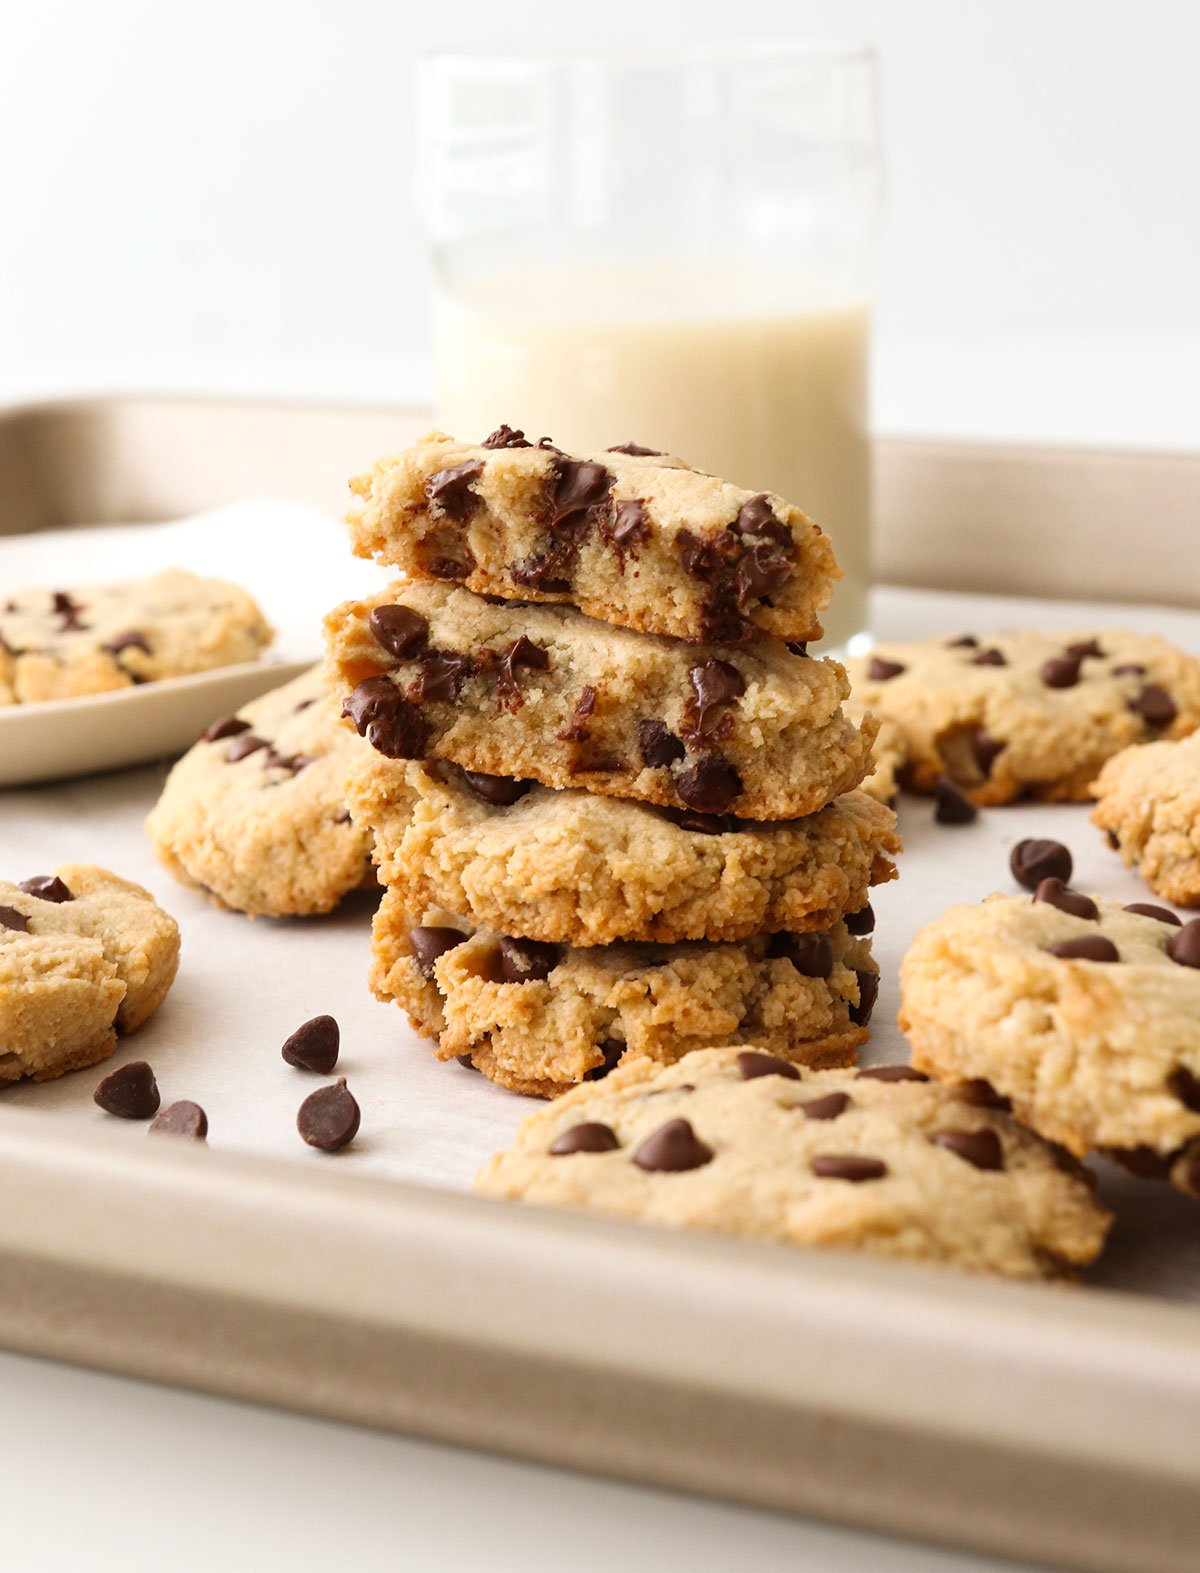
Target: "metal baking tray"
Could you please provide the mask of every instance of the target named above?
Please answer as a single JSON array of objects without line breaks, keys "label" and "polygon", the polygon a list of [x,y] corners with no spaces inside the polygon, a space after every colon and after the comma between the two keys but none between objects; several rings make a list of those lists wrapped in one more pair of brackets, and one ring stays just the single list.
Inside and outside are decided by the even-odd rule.
[{"label": "metal baking tray", "polygon": [[[348,1172],[147,1141],[11,1106],[0,1110],[0,1187],[13,1203],[0,1212],[0,1344],[55,1358],[584,1469],[1090,1570],[1191,1573],[1200,1540],[1200,1319],[1193,1306],[1109,1291],[1027,1287],[831,1254],[811,1254],[538,1211]],[[1175,581],[1200,500],[1200,461],[1087,452],[985,449],[894,440],[878,445],[880,564],[885,578],[945,587],[979,585],[1031,594],[1065,584],[1080,597],[1200,602],[1200,584]],[[123,399],[51,404],[0,412],[0,532],[171,517],[255,493],[340,508],[341,479],[427,423],[420,411],[328,409],[189,400]],[[1161,550],[1143,550],[1150,516]]]}]

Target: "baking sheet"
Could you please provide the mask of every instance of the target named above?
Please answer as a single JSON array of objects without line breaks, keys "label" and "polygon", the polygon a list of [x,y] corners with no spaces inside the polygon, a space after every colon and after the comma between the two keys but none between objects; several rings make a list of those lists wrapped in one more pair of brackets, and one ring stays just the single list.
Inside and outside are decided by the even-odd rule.
[{"label": "baking sheet", "polygon": [[[0,869],[18,880],[73,859],[100,862],[148,886],[180,922],[183,938],[181,974],[164,1007],[143,1031],[120,1045],[116,1059],[150,1059],[166,1102],[187,1096],[201,1103],[209,1114],[211,1146],[461,1191],[489,1152],[507,1144],[529,1103],[455,1064],[439,1065],[396,1008],[373,1001],[365,986],[372,902],[357,896],[329,919],[255,922],[211,907],[200,895],[177,886],[155,864],[141,830],[165,772],[165,765],[0,795]],[[1145,897],[1145,889],[1108,849],[1082,808],[1033,805],[985,812],[969,827],[937,826],[928,800],[905,797],[899,808],[906,845],[899,881],[876,892],[875,950],[884,975],[867,1062],[907,1057],[895,1020],[897,966],[916,929],[950,904],[1013,887],[1007,871],[1008,849],[1023,836],[1048,835],[1067,842],[1075,855],[1077,886],[1125,902]],[[243,504],[199,522],[214,556],[202,558],[207,572],[217,562],[263,599],[288,636],[315,648],[316,618],[333,601],[358,592],[377,570],[353,560],[327,519],[277,504]],[[1122,608],[887,589],[875,593],[874,626],[880,637],[918,637],[1026,625],[1073,628],[1119,624],[1161,633],[1200,653],[1200,614],[1141,607]],[[1169,1190],[1105,1171],[1104,1191],[1120,1214],[1109,1252],[1090,1278],[1098,1284],[1189,1299],[1200,1295],[1200,1218],[1193,1204]],[[318,1081],[283,1064],[278,1047],[299,1022],[324,1011],[340,1020],[343,1046],[340,1068],[363,1109],[362,1131],[353,1148],[332,1158],[306,1149],[295,1132],[295,1110]],[[42,1086],[18,1085],[0,1092],[0,1108],[28,1108],[65,1121],[114,1126],[90,1101],[99,1072],[93,1069]],[[0,544],[0,554],[21,550],[23,577],[39,578],[37,550],[61,551],[61,543],[43,535]],[[104,532],[113,551],[153,552],[154,527]],[[279,555],[258,539],[301,541],[317,543]],[[118,1133],[133,1146],[148,1139],[144,1125],[132,1124]],[[176,551],[188,533],[177,528],[168,543]]]}]

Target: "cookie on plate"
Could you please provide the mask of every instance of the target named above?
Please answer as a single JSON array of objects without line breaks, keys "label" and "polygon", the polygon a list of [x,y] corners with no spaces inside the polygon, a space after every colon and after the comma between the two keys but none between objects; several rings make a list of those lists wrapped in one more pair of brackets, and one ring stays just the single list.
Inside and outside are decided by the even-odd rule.
[{"label": "cookie on plate", "polygon": [[1169,1175],[1181,1189],[1200,1195],[1200,919],[1183,928],[1166,909],[1132,909],[1094,900],[1052,878],[1040,882],[1035,896],[994,896],[977,906],[954,906],[918,933],[901,966],[901,1025],[911,1041],[914,1063],[946,1082],[971,1085],[976,1097],[1006,1100],[1019,1120],[1078,1155],[1099,1149],[1139,1173]]},{"label": "cookie on plate", "polygon": [[770,494],[745,491],[666,456],[631,445],[573,457],[504,427],[477,446],[435,432],[350,483],[358,500],[348,519],[355,550],[416,577],[456,581],[479,593],[523,600],[571,602],[596,619],[637,630],[712,643],[735,643],[763,633],[799,642],[821,636],[820,615],[840,574],[827,536],[797,508]]},{"label": "cookie on plate", "polygon": [[762,820],[802,817],[856,786],[871,767],[872,720],[857,729],[840,710],[849,688],[841,665],[792,654],[782,643],[702,647],[634,633],[599,622],[570,607],[498,603],[444,584],[395,584],[371,600],[344,604],[327,617],[333,687],[343,699],[343,712],[379,753],[391,758],[446,758],[469,770],[700,811]]},{"label": "cookie on plate", "polygon": [[807,1064],[850,1065],[862,1041],[879,986],[867,939],[851,935],[840,921],[826,933],[762,935],[731,944],[627,945],[574,949],[497,935],[438,910],[408,916],[396,891],[387,891],[375,919],[372,986],[379,997],[401,1003],[417,1030],[439,1041],[438,1058],[465,1056],[489,1078],[516,1091],[550,1097],[587,1078],[602,1076],[628,1054],[669,1062],[696,1047],[753,1039],[780,1054]]},{"label": "cookie on plate", "polygon": [[201,578],[182,570],[168,570],[146,579],[62,590],[25,590],[0,601],[0,704],[26,703],[84,696],[255,660],[272,639],[272,631],[253,599],[237,586],[220,580]]},{"label": "cookie on plate", "polygon": [[369,877],[370,836],[349,819],[344,790],[346,763],[357,742],[341,722],[317,667],[245,706],[237,715],[217,719],[172,770],[145,828],[157,856],[179,881],[205,890],[219,904],[248,914],[281,917],[326,913]]},{"label": "cookie on plate", "polygon": [[917,791],[931,791],[939,776],[947,775],[979,804],[1000,804],[1024,797],[1048,801],[1085,801],[1104,761],[1131,744],[1185,736],[1200,726],[1200,663],[1163,639],[1113,629],[1062,634],[1028,631],[879,645],[871,655],[847,661],[855,699],[900,728],[906,752],[901,779]]},{"label": "cookie on plate", "polygon": [[1128,866],[1134,867],[1154,892],[1184,907],[1200,907],[1200,735],[1199,731],[1183,741],[1154,743],[1125,750],[1106,763],[1092,789],[1098,803],[1092,814],[1093,822],[1108,833],[1110,842]]},{"label": "cookie on plate", "polygon": [[632,1062],[601,1083],[580,1088],[526,1118],[510,1151],[493,1157],[476,1177],[480,1193],[546,1205],[580,1208],[659,1225],[709,1230],[784,1244],[858,1250],[910,1262],[929,1262],[1029,1279],[1068,1276],[1100,1253],[1110,1221],[1083,1174],[1016,1121],[904,1068],[806,1071],[754,1047],[699,1050],[665,1068],[644,1059]]},{"label": "cookie on plate", "polygon": [[175,977],[179,956],[179,928],[145,889],[99,867],[69,863],[18,884],[0,881],[0,1083],[27,1077],[41,1081],[102,1060],[114,1051],[118,1033],[131,1033],[141,1026],[163,1001]]},{"label": "cookie on plate", "polygon": [[400,890],[409,911],[438,907],[462,914],[480,926],[544,941],[591,947],[619,941],[733,940],[764,932],[816,930],[866,908],[870,886],[894,878],[899,841],[892,812],[857,790],[804,819],[762,823],[691,813],[466,772],[451,764],[391,762],[359,742],[347,779],[347,801],[356,821],[371,829],[382,879]]}]

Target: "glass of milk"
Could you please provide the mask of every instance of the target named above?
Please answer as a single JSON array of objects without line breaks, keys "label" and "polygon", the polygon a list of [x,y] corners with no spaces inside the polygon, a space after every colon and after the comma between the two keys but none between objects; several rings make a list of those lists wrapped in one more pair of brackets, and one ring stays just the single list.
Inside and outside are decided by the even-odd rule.
[{"label": "glass of milk", "polygon": [[865,47],[832,43],[763,42],[603,51],[442,53],[427,58],[421,79],[421,198],[436,277],[437,423],[465,440],[480,440],[503,422],[577,452],[633,442],[671,453],[750,489],[774,491],[804,509],[829,532],[845,575],[826,618],[827,647],[842,647],[865,629],[870,563],[868,356],[880,192],[873,56]]}]

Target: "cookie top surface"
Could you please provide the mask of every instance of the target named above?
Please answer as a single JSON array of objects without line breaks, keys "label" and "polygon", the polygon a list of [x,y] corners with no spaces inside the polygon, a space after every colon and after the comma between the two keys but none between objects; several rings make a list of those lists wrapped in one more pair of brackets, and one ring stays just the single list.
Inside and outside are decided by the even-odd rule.
[{"label": "cookie top surface", "polygon": [[1098,803],[1091,818],[1099,827],[1109,832],[1126,863],[1136,868],[1151,888],[1166,899],[1187,907],[1200,906],[1200,731],[1181,741],[1164,741],[1127,749],[1106,763],[1093,788]]},{"label": "cookie top surface", "polygon": [[344,786],[347,760],[357,741],[340,721],[337,708],[325,690],[319,666],[241,708],[236,716],[220,718],[174,767],[146,826],[155,853],[179,880],[202,887],[227,907],[257,915],[308,915],[328,911],[366,876],[370,849],[369,832],[349,821]]},{"label": "cookie top surface", "polygon": [[512,1150],[491,1159],[475,1182],[484,1194],[594,1210],[658,1224],[707,1229],[796,1245],[833,1247],[1030,1278],[1062,1275],[1098,1254],[1110,1221],[1084,1180],[1047,1145],[1000,1111],[978,1107],[953,1090],[923,1079],[888,1080],[868,1071],[785,1068],[749,1046],[697,1051],[665,1069],[640,1059],[620,1068],[605,1080],[576,1090],[524,1121]]},{"label": "cookie top surface", "polygon": [[906,643],[881,643],[871,655],[846,662],[856,700],[900,727],[906,748],[905,778],[919,790],[929,790],[938,775],[946,773],[981,803],[1004,802],[1025,794],[1053,800],[1083,800],[1104,761],[1129,744],[1185,735],[1200,725],[1200,663],[1162,638],[1109,629],[1052,634],[1033,630]]},{"label": "cookie top surface", "polygon": [[901,1024],[912,1042],[915,1063],[954,1083],[982,1079],[1011,1102],[1017,1117],[1080,1155],[1093,1148],[1128,1154],[1144,1149],[1171,1164],[1200,1134],[1200,931],[1092,899],[1050,880],[1038,888],[1051,899],[998,894],[975,906],[954,906],[918,933],[901,966]]}]

